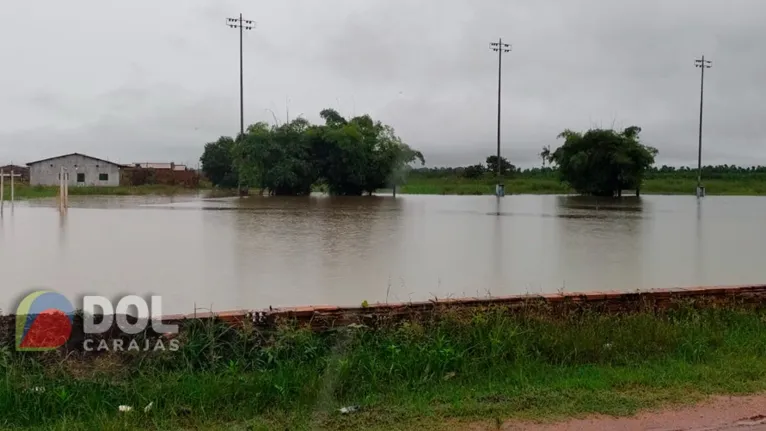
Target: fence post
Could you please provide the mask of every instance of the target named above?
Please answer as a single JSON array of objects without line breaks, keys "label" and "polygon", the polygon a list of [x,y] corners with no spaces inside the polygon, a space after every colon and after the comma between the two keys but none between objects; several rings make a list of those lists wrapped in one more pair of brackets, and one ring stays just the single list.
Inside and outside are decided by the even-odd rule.
[{"label": "fence post", "polygon": [[68,206],[68,172],[65,172],[64,166],[60,167],[59,180],[59,209],[61,214],[66,213]]}]

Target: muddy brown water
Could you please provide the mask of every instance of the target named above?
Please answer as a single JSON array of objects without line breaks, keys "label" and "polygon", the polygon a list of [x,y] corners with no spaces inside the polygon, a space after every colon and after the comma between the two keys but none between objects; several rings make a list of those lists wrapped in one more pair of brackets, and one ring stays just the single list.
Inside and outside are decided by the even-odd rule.
[{"label": "muddy brown water", "polygon": [[57,213],[53,199],[17,203],[12,212],[7,204],[0,225],[0,282],[5,293],[0,301],[3,312],[12,312],[25,293],[44,288],[59,291],[74,301],[83,293],[116,297],[123,294],[162,294],[166,313],[189,312],[196,308],[217,310],[315,304],[357,305],[364,301],[396,302],[434,298],[593,290],[630,290],[692,285],[766,283],[766,197],[718,197],[654,196],[607,201],[570,196],[507,196],[499,200],[491,196],[410,196],[353,198],[308,197],[298,198],[263,197],[207,199],[200,196],[168,197],[71,197],[71,207],[65,218]]}]

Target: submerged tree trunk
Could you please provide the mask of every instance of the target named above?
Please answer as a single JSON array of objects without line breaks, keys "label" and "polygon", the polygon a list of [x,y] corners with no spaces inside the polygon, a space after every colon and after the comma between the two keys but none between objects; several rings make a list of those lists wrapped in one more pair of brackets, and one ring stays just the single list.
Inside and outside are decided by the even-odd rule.
[{"label": "submerged tree trunk", "polygon": [[592,196],[601,197],[615,197],[615,191],[613,190],[602,190],[591,193]]}]

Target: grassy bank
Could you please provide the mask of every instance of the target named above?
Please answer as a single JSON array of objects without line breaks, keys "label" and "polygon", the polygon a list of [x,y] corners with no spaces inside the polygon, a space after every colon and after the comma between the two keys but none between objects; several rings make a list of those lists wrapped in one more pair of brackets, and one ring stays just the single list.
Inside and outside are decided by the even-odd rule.
[{"label": "grassy bank", "polygon": [[[143,186],[91,187],[79,187],[70,186],[69,191],[69,196],[93,195],[113,195],[117,196],[140,195],[171,195],[189,193],[193,193],[203,188],[191,189],[180,186],[162,185],[145,185]],[[46,198],[57,197],[60,189],[56,186],[31,186],[23,184],[17,184],[15,187],[15,198],[21,200],[25,199]],[[4,200],[10,200],[10,186],[6,184],[4,192]]]},{"label": "grassy bank", "polygon": [[[471,195],[493,195],[495,188],[495,179],[435,178],[411,177],[405,185],[400,186],[397,193],[408,194]],[[190,189],[179,186],[156,185],[144,186],[92,187],[69,187],[70,196],[90,195],[92,196],[103,195],[127,196],[132,195],[171,195],[192,193],[202,190],[210,191],[214,196],[236,196],[236,190],[214,190],[209,185],[195,189]],[[552,177],[512,178],[504,180],[506,194],[561,194],[574,193],[571,189]],[[712,179],[704,181],[708,195],[766,195],[766,181],[755,178],[743,178],[741,179]],[[694,195],[697,181],[692,178],[648,178],[644,183],[642,194]],[[21,184],[15,186],[15,199],[51,198],[58,196],[58,187],[42,186],[30,186]],[[10,200],[10,187],[5,185],[4,200]],[[326,192],[325,188],[318,186],[313,191]],[[250,194],[258,194],[259,190],[253,189]]]},{"label": "grassy bank", "polygon": [[[407,183],[401,187],[400,192],[406,194],[424,194],[473,195],[494,194],[495,186],[495,179],[468,179],[455,177],[447,178],[426,178],[414,176],[408,179]],[[766,195],[766,180],[759,178],[752,178],[744,177],[728,179],[711,179],[702,181],[708,195]],[[573,193],[570,189],[552,177],[512,178],[504,180],[506,194],[560,194]],[[655,177],[645,179],[641,194],[665,194],[694,195],[696,188],[696,178]]]},{"label": "grassy bank", "polygon": [[[522,418],[551,419],[594,413],[624,415],[661,404],[693,401],[712,393],[742,393],[766,390],[766,312],[743,309],[734,304],[701,310],[686,305],[673,311],[602,315],[585,310],[557,316],[537,307],[511,314],[501,308],[444,312],[437,319],[385,325],[377,329],[355,328],[317,334],[286,326],[272,334],[234,330],[222,325],[194,323],[180,334],[181,349],[175,352],[117,353],[64,359],[54,353],[16,353],[11,345],[0,348],[0,365],[4,378],[0,386],[0,422],[3,428],[44,429],[239,429],[260,430],[287,429],[370,429],[374,430],[457,429],[466,422]],[[341,416],[338,407],[359,404],[359,412]],[[118,405],[134,406],[132,413],[118,413]],[[150,412],[142,409],[153,402]]]},{"label": "grassy bank", "polygon": [[[458,195],[490,195],[495,193],[495,179],[438,178],[422,178],[414,177],[408,179],[407,183],[399,188],[399,192],[403,194],[435,194]],[[565,194],[570,192],[569,188],[552,178],[516,178],[504,180],[506,194]]]},{"label": "grassy bank", "polygon": [[[757,178],[740,178],[736,179],[711,179],[702,181],[708,195],[742,195],[759,196],[766,195],[766,180]],[[696,188],[696,179],[686,178],[652,178],[645,180],[642,193],[655,194],[665,194],[694,195]]]}]

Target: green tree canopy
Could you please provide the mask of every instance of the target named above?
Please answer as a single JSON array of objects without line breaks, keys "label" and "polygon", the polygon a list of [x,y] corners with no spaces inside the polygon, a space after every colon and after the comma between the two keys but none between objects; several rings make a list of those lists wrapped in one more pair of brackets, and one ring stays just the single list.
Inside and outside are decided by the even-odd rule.
[{"label": "green tree canopy", "polygon": [[[501,175],[505,175],[509,173],[513,173],[516,169],[505,157],[500,157],[500,165]],[[497,159],[497,155],[491,155],[486,158],[487,170],[493,173],[497,173],[498,166]]]},{"label": "green tree canopy", "polygon": [[462,174],[463,178],[476,179],[481,178],[487,171],[485,166],[482,164],[473,165],[467,166],[463,169]]},{"label": "green tree canopy", "polygon": [[550,147],[544,147],[541,156],[547,161],[558,166],[560,179],[568,184],[579,193],[588,195],[605,196],[619,195],[623,189],[639,189],[646,172],[653,164],[657,152],[655,148],[641,144],[639,139],[640,127],[632,126],[620,132],[610,129],[591,129],[584,133],[576,132],[567,129],[557,137],[565,139],[564,144],[551,153]]},{"label": "green tree canopy", "polygon": [[202,171],[214,186],[229,188],[237,186],[237,177],[233,155],[234,145],[234,140],[229,137],[220,137],[217,141],[208,143],[205,145],[203,154],[200,159]]},{"label": "green tree canopy", "polygon": [[319,114],[326,123],[314,126],[302,117],[286,124],[276,126],[260,123],[249,126],[244,136],[231,146],[230,154],[236,154],[231,160],[243,183],[256,186],[278,195],[301,195],[310,193],[312,186],[320,182],[327,185],[330,192],[337,195],[360,195],[365,192],[371,193],[378,189],[402,183],[412,163],[419,159],[422,165],[424,161],[422,154],[403,143],[390,126],[374,121],[369,115],[359,116],[348,120],[332,109],[325,109]]},{"label": "green tree canopy", "polygon": [[312,158],[309,138],[306,133],[309,127],[308,122],[300,117],[292,122],[277,126],[271,127],[265,123],[257,123],[248,127],[244,137],[240,142],[242,158],[242,181],[247,184],[269,189],[272,193],[282,195],[304,195],[311,192],[311,188],[316,178],[315,165]]}]

